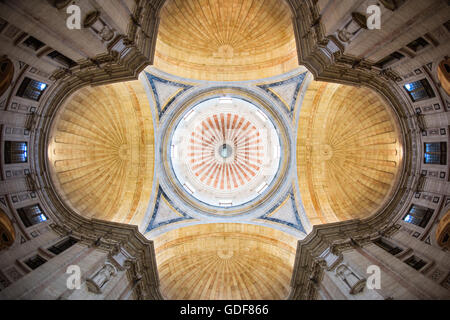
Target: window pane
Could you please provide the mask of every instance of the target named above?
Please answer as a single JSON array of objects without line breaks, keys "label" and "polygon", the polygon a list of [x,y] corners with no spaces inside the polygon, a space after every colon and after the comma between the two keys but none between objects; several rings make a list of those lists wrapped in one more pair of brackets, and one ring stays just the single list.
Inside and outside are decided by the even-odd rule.
[{"label": "window pane", "polygon": [[427,164],[432,164],[445,165],[447,162],[447,147],[445,142],[440,142],[442,143],[425,143],[424,146],[425,153],[424,154],[424,163]]},{"label": "window pane", "polygon": [[417,270],[419,270],[426,265],[426,262],[423,260],[415,256],[413,256],[411,257],[404,262],[413,268]]},{"label": "window pane", "polygon": [[421,100],[422,100],[435,97],[435,96],[434,92],[429,83],[427,79],[424,79],[417,81],[407,84],[404,85],[404,87],[407,92],[410,96],[414,103],[415,102]]},{"label": "window pane", "polygon": [[71,247],[78,242],[74,239],[73,238],[69,238],[64,241],[53,246],[47,249],[51,252],[57,255],[63,252]]},{"label": "window pane", "polygon": [[410,93],[411,96],[414,101],[416,101],[427,98],[428,97],[426,91],[422,88],[419,89]]},{"label": "window pane", "polygon": [[47,216],[42,212],[42,210],[39,205],[35,205],[31,206],[18,209],[17,210],[22,221],[26,228],[40,223],[48,220]]},{"label": "window pane", "polygon": [[441,150],[440,146],[441,147],[440,143],[426,143],[425,146],[425,151],[428,152],[440,152]]},{"label": "window pane", "polygon": [[25,261],[26,266],[27,265],[33,270],[37,269],[39,266],[43,265],[46,261],[45,259],[38,255],[35,256]]},{"label": "window pane", "polygon": [[32,50],[36,51],[42,48],[45,44],[39,40],[31,36],[30,36],[22,43],[29,48],[34,49]]},{"label": "window pane", "polygon": [[71,59],[63,55],[57,51],[53,51],[47,55],[50,58],[56,61],[61,64],[62,64],[68,68],[70,68],[78,64]]},{"label": "window pane", "polygon": [[440,154],[425,154],[425,164],[440,164]]},{"label": "window pane", "polygon": [[419,38],[413,41],[406,46],[416,52],[428,46],[429,44],[426,40],[421,37],[419,37]]},{"label": "window pane", "polygon": [[415,225],[424,228],[428,223],[434,211],[434,210],[427,208],[421,207],[414,205],[413,205],[409,211],[405,216],[403,219],[404,221]]}]

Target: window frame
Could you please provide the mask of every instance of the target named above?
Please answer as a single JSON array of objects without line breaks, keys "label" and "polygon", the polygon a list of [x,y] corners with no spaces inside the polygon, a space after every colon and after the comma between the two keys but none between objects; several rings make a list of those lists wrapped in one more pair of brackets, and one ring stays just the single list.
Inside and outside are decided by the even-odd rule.
[{"label": "window frame", "polygon": [[[402,260],[403,262],[404,263],[409,266],[415,270],[419,272],[424,272],[422,271],[426,270],[427,266],[429,266],[430,262],[417,255],[413,253],[413,254]],[[408,263],[409,262],[407,261],[413,259],[418,259],[417,263],[423,262],[423,265],[420,266],[420,268],[417,268]]]},{"label": "window frame", "polygon": [[[425,229],[430,222],[435,212],[435,209],[430,208],[421,206],[416,204],[412,204],[409,209],[403,217],[402,220],[406,223],[413,225],[417,227]],[[418,224],[414,223],[414,218],[418,220],[420,219],[418,217],[411,214],[413,209],[413,208],[423,209],[426,211],[424,212],[423,216]],[[411,217],[410,221],[409,221],[405,219],[409,216]]]},{"label": "window frame", "polygon": [[[8,140],[4,141],[3,149],[4,153],[4,163],[9,165],[10,164],[21,164],[28,163],[29,157],[29,153],[28,142],[26,141],[19,141]],[[25,150],[18,148],[13,148],[14,143],[15,144],[24,144],[25,146]],[[15,158],[19,155],[25,155],[25,160],[18,160]]]},{"label": "window frame", "polygon": [[[48,262],[48,259],[44,258],[41,254],[37,253],[35,254],[34,254],[30,257],[25,258],[22,262],[23,264],[33,271],[37,269],[43,265]],[[38,265],[34,267],[34,266],[29,264],[30,261],[34,259],[37,260],[41,260],[38,262],[43,262]]]},{"label": "window frame", "polygon": [[30,78],[25,76],[23,79],[21,84],[18,89],[16,93],[16,96],[21,98],[39,102],[44,93],[46,92],[49,86],[48,84],[38,80]]},{"label": "window frame", "polygon": [[[403,85],[403,88],[410,98],[413,103],[415,103],[426,100],[431,99],[436,97],[436,96],[435,92],[427,78],[422,78],[422,79],[407,83]],[[415,98],[415,93],[419,92],[423,90],[426,94],[426,96],[422,97]],[[407,85],[408,86],[411,86],[418,83],[420,83],[421,86],[417,88],[413,89],[408,89]]]},{"label": "window frame", "polygon": [[[60,240],[49,247],[45,249],[48,251],[52,254],[56,256],[61,254],[62,253],[63,253],[72,247],[79,242],[78,240],[72,237],[67,237],[67,238]],[[69,246],[63,246],[69,242],[70,242]],[[61,246],[62,248],[58,247]]]},{"label": "window frame", "polygon": [[[440,142],[424,142],[423,162],[424,164],[433,165],[446,165],[447,163],[447,143],[448,142],[442,141]],[[432,151],[427,152],[427,145],[434,145],[436,144],[440,145],[439,146],[439,152],[430,152]],[[431,155],[435,156],[439,155],[439,163],[437,162],[427,162],[427,155]]]},{"label": "window frame", "polygon": [[[395,244],[382,237],[376,238],[373,242],[375,245],[393,256],[397,257],[405,253],[406,249]],[[392,249],[389,250],[381,244],[383,244],[392,248]],[[395,252],[391,252],[396,249],[400,250],[400,251],[393,253]]]},{"label": "window frame", "polygon": [[432,44],[428,41],[422,36],[420,36],[406,45],[407,48],[415,53],[417,53],[427,48]]},{"label": "window frame", "polygon": [[395,51],[375,63],[375,66],[379,68],[384,69],[391,66],[396,63],[404,59],[405,57],[406,56],[402,53],[398,51]]},{"label": "window frame", "polygon": [[[48,217],[42,209],[39,203],[36,204],[32,205],[31,205],[16,209],[18,215],[22,223],[26,228],[30,228],[39,224],[47,222],[49,219]],[[35,208],[39,208],[39,213],[31,213],[27,210],[35,209]],[[40,217],[39,221],[32,219],[39,217]]]}]

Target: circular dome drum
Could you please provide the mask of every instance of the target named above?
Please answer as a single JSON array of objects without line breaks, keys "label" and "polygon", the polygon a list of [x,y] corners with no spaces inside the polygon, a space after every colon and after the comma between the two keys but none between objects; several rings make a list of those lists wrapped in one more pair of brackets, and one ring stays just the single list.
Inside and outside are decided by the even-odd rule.
[{"label": "circular dome drum", "polygon": [[239,206],[253,200],[263,193],[272,182],[278,171],[280,160],[280,144],[278,135],[274,125],[264,113],[255,105],[240,98],[214,98],[201,102],[190,109],[177,125],[172,138],[170,158],[173,170],[179,182],[188,193],[201,202],[212,206],[223,207]]},{"label": "circular dome drum", "polygon": [[289,116],[279,112],[278,107],[255,90],[232,86],[212,86],[200,91],[194,92],[172,105],[170,111],[165,113],[160,124],[157,146],[159,150],[156,161],[160,174],[158,182],[166,195],[171,201],[170,205],[197,219],[239,219],[244,216],[257,216],[273,207],[291,186],[288,177],[291,173],[293,160],[291,151],[293,138],[289,129]]}]

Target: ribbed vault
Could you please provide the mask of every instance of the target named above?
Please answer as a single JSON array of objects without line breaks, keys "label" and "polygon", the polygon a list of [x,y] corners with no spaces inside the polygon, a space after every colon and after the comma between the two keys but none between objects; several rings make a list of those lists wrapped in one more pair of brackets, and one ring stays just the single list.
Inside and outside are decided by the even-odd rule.
[{"label": "ribbed vault", "polygon": [[62,107],[53,126],[48,153],[53,180],[61,196],[77,212],[83,216],[124,223],[139,224],[143,218],[150,198],[154,171],[154,135],[151,111],[144,88],[139,81],[127,82],[96,87],[86,87],[76,92]]},{"label": "ribbed vault", "polygon": [[307,91],[302,106],[298,128],[297,155],[298,173],[301,197],[310,222],[314,225],[367,217],[371,215],[387,201],[395,183],[402,158],[402,150],[399,131],[389,107],[377,94],[368,89],[313,81]]},{"label": "ribbed vault", "polygon": [[218,81],[243,80],[259,79],[281,74],[298,67],[297,54],[290,9],[283,0],[168,0],[162,10],[156,49],[154,66],[169,73],[187,78]]},{"label": "ribbed vault", "polygon": [[241,224],[208,224],[182,228],[165,233],[154,240],[162,293],[166,299],[214,300],[243,299],[285,299],[289,293],[297,240],[283,232],[261,226]]}]

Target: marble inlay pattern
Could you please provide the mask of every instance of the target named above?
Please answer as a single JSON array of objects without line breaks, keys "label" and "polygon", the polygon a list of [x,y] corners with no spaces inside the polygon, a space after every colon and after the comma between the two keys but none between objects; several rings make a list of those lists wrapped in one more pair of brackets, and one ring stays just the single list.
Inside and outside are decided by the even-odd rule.
[{"label": "marble inlay pattern", "polygon": [[[271,79],[226,83],[185,79],[164,73],[155,68],[146,68],[144,82],[155,119],[159,117],[159,106],[165,103],[155,101],[154,88],[150,80],[162,83],[159,87],[158,97],[175,97],[166,106],[157,124],[155,121],[157,150],[156,161],[157,165],[156,172],[160,186],[165,195],[154,198],[157,203],[151,202],[146,218],[145,230],[148,237],[155,237],[171,230],[193,225],[228,222],[264,225],[284,231],[302,239],[306,234],[308,223],[298,196],[294,197],[292,188],[296,173],[292,156],[295,138],[291,136],[292,110],[300,106],[300,91],[304,91],[302,84],[306,76],[305,69],[300,68],[290,73]],[[277,173],[273,184],[268,180],[261,193],[255,199],[234,207],[225,203],[220,207],[218,202],[212,206],[194,197],[199,187],[212,190],[211,194],[226,200],[225,192],[235,189],[239,191],[238,196],[228,198],[233,200],[249,191],[242,191],[254,176],[267,177],[267,172],[261,167],[267,152],[271,155],[280,152],[279,161],[283,174]],[[272,147],[266,149],[262,136],[254,129],[262,128],[267,129],[270,125],[274,125],[276,137],[281,133],[279,151],[274,151]],[[188,164],[186,172],[175,175],[177,164],[174,160],[173,154]],[[193,125],[185,126],[182,134],[183,142],[178,141],[177,135],[173,134],[184,120],[192,121]],[[240,165],[241,171],[236,167],[229,166],[236,152],[242,153]],[[239,99],[246,103],[253,104],[254,110],[247,112],[240,105],[232,106]],[[189,89],[177,94],[176,83],[190,85]],[[208,102],[213,105],[200,112],[195,111],[196,106]],[[195,177],[185,186],[186,174],[191,174]],[[222,145],[226,145],[226,157],[221,156]],[[282,101],[289,101],[289,109],[284,105]],[[181,156],[180,148],[188,151]],[[266,88],[271,88],[278,96],[274,95]],[[242,146],[241,151],[235,146]],[[260,183],[252,188],[260,187]],[[234,137],[238,137],[235,143]]]}]

